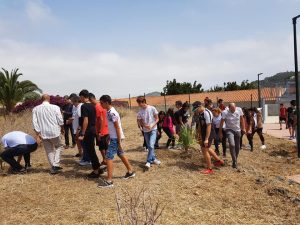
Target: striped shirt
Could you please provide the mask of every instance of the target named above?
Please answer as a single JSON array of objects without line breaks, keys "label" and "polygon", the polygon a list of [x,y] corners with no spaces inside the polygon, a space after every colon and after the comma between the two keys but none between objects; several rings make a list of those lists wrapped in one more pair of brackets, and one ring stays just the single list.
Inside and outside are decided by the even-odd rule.
[{"label": "striped shirt", "polygon": [[59,107],[50,103],[46,101],[44,101],[41,105],[37,106],[33,109],[33,127],[35,131],[40,133],[42,138],[45,139],[50,139],[55,138],[60,136],[61,132],[61,126],[64,124],[62,114]]}]

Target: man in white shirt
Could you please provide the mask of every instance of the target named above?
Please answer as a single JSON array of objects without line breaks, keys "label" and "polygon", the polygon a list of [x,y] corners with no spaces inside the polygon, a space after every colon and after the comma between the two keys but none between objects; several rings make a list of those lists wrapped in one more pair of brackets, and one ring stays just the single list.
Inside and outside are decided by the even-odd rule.
[{"label": "man in white shirt", "polygon": [[148,149],[148,153],[147,160],[145,167],[146,170],[148,170],[152,164],[160,165],[161,163],[156,157],[155,152],[155,148],[154,146],[156,141],[157,131],[157,124],[159,120],[158,117],[158,112],[155,107],[151,106],[146,103],[146,99],[142,96],[140,96],[136,100],[140,108],[140,110],[137,115],[137,119],[139,127],[143,128],[144,135]]},{"label": "man in white shirt", "polygon": [[[232,167],[237,170],[237,159],[239,154],[240,148],[240,144],[241,132],[246,133],[245,129],[245,125],[243,116],[243,112],[241,108],[240,107],[236,107],[235,103],[230,103],[229,105],[229,109],[222,112],[222,119],[219,127],[223,127],[224,121],[226,124],[226,136],[227,136],[230,148],[231,158],[232,156]],[[221,140],[223,137],[222,131],[220,128],[219,132],[219,136]]]},{"label": "man in white shirt", "polygon": [[[1,140],[4,147],[4,150],[0,155],[3,161],[7,162],[11,167],[13,173],[21,173],[26,172],[26,170],[30,165],[30,153],[35,151],[36,150],[38,145],[37,144],[36,140],[31,136],[23,132],[19,131],[14,131],[4,135]],[[25,168],[20,165],[20,163],[15,160],[14,156],[24,157],[25,164]]]},{"label": "man in white shirt", "polygon": [[42,97],[43,102],[41,105],[37,106],[33,109],[33,126],[37,136],[37,140],[42,140],[49,162],[51,166],[51,174],[55,174],[62,169],[60,166],[60,157],[62,149],[62,145],[60,137],[61,134],[64,133],[63,125],[64,125],[61,111],[59,107],[50,103],[50,96],[45,93]]}]

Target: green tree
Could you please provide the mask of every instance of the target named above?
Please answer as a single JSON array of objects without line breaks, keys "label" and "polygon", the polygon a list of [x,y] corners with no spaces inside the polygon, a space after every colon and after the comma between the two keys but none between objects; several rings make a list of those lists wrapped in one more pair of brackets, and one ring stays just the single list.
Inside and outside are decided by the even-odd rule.
[{"label": "green tree", "polygon": [[232,82],[229,82],[225,83],[224,81],[224,90],[226,91],[230,91],[239,90],[240,88],[240,87],[237,83],[236,81]]},{"label": "green tree", "polygon": [[200,93],[204,91],[202,88],[202,84],[197,84],[197,82],[196,80],[193,84],[189,82],[185,82],[181,83],[176,81],[176,79],[171,80],[173,81],[168,81],[167,80],[166,85],[163,89],[164,92],[160,95],[164,95],[164,93],[167,95],[169,95],[186,94],[191,93]]},{"label": "green tree", "polygon": [[39,89],[37,85],[32,82],[28,80],[20,81],[18,81],[19,77],[23,74],[18,72],[19,69],[12,70],[10,73],[6,70],[2,68],[3,72],[1,70],[0,73],[0,102],[5,108],[7,112],[11,112],[17,103],[24,100],[27,96],[34,95],[33,93],[37,92],[42,93],[41,89]]}]

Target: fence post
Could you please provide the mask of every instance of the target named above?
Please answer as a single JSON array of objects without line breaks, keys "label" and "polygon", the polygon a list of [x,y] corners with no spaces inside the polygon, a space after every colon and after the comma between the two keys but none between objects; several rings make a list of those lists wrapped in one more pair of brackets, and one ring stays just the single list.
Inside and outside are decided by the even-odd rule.
[{"label": "fence post", "polygon": [[129,108],[131,111],[131,95],[129,93]]},{"label": "fence post", "polygon": [[164,92],[164,99],[165,109],[165,113],[167,111],[166,100],[166,94]]}]

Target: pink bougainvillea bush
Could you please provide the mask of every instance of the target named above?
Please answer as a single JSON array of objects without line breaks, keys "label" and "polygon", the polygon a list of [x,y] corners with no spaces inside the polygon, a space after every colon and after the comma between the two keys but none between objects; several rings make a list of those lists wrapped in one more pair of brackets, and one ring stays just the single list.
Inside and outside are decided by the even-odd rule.
[{"label": "pink bougainvillea bush", "polygon": [[[42,102],[42,100],[40,99],[38,100],[28,100],[24,102],[23,103],[18,105],[14,108],[13,113],[18,113],[23,111],[32,109],[36,106],[40,105]],[[50,96],[50,103],[53,104],[58,105],[56,106],[62,107],[65,103],[65,101],[63,97],[57,96]]]}]

